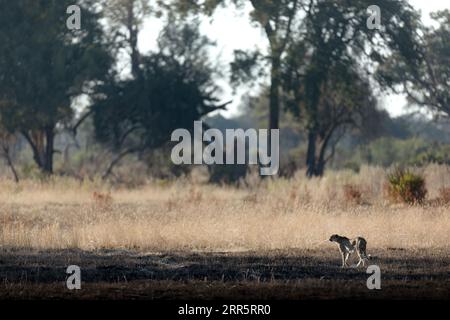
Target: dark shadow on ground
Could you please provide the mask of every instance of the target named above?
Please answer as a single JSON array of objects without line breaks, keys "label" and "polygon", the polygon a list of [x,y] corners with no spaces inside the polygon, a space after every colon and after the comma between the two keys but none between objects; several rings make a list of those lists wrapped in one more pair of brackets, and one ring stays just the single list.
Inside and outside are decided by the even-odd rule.
[{"label": "dark shadow on ground", "polygon": [[[133,293],[140,287],[148,289],[148,284],[156,283],[183,284],[186,295],[181,294],[182,297],[189,296],[190,287],[208,284],[214,286],[206,289],[214,296],[243,284],[254,290],[280,286],[292,293],[300,289],[304,292],[310,292],[310,297],[321,298],[335,297],[330,293],[342,291],[358,294],[361,290],[368,291],[366,284],[367,279],[366,268],[354,268],[340,269],[338,254],[333,250],[284,250],[261,252],[221,253],[199,253],[185,252],[151,253],[123,250],[108,250],[86,251],[75,249],[35,251],[24,248],[3,248],[0,252],[0,283],[4,284],[4,290],[12,288],[10,294],[2,293],[9,298],[14,298],[13,290],[15,286],[23,287],[55,284],[62,290],[67,277],[66,268],[70,265],[78,265],[81,269],[83,285],[94,288],[95,286],[109,288],[109,284],[114,284],[125,290],[128,284],[134,284]],[[369,263],[379,265],[382,271],[383,287],[390,285],[391,292],[395,289],[401,299],[403,287],[409,289],[409,297],[427,296],[429,291],[434,293],[433,297],[450,297],[450,275],[449,258],[444,255],[432,255],[424,257],[417,257],[414,252],[406,250],[378,250],[376,257]],[[159,295],[152,291],[152,298],[170,298],[170,289],[166,291],[162,290]],[[314,292],[314,288],[321,290],[320,294]],[[100,291],[94,298],[103,296]],[[414,296],[414,288],[418,289]],[[219,292],[213,292],[215,287]],[[326,296],[329,289],[330,296]]]}]

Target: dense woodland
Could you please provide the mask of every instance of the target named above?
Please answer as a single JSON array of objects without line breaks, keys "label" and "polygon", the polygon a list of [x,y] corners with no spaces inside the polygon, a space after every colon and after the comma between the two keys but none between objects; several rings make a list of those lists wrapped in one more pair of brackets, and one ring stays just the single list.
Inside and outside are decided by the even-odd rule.
[{"label": "dense woodland", "polygon": [[[81,179],[98,177],[118,181],[135,176],[169,179],[188,173],[191,167],[173,165],[170,160],[170,133],[177,128],[191,129],[194,121],[203,119],[208,126],[218,128],[260,128],[281,129],[280,175],[288,177],[302,169],[308,177],[322,176],[327,169],[349,169],[358,171],[361,165],[393,166],[397,165],[420,166],[431,162],[450,164],[450,10],[433,13],[434,27],[422,25],[419,13],[404,0],[259,0],[101,0],[78,0],[14,1],[0,0],[0,28],[0,151],[4,162],[3,175],[18,180],[27,178],[66,175]],[[216,10],[223,7],[239,11],[246,6],[252,7],[247,23],[261,29],[267,40],[266,52],[237,50],[227,73],[211,53],[214,42],[201,32],[200,21],[211,18]],[[258,88],[254,84],[262,79],[268,80],[260,89],[249,91],[242,99],[238,117],[226,118],[217,111],[226,110],[230,102],[222,98],[219,81],[224,79],[235,88]],[[138,49],[138,38],[146,19],[160,19],[164,25],[157,42],[157,49],[145,54]],[[406,95],[411,109],[410,114],[393,119],[385,109],[381,97],[392,92]],[[211,181],[234,181],[247,173],[242,167],[220,168],[209,168]],[[68,30],[66,8],[74,3],[81,8],[82,20],[80,30]],[[381,29],[367,28],[368,7],[375,4],[381,8]]]}]

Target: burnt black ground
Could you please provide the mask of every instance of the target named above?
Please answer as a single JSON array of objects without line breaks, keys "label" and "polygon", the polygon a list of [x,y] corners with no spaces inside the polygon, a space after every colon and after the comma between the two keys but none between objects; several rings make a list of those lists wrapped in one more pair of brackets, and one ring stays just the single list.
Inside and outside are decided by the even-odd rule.
[{"label": "burnt black ground", "polygon": [[[0,299],[148,299],[161,300],[184,299],[231,299],[236,300],[267,299],[422,299],[450,299],[450,259],[448,249],[436,249],[432,252],[397,248],[373,250],[374,258],[369,262],[381,268],[381,290],[368,290],[366,284],[368,275],[365,268],[340,269],[338,253],[334,250],[296,250],[298,249],[231,253],[213,253],[181,251],[160,253],[124,250],[108,250],[86,251],[75,249],[38,251],[24,248],[2,248],[0,252]],[[70,291],[66,287],[66,268],[70,265],[78,265],[81,269],[82,289]]]}]

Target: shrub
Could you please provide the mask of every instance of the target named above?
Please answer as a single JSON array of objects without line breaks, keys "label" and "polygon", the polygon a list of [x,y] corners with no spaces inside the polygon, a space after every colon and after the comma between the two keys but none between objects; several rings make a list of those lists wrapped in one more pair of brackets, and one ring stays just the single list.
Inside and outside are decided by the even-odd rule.
[{"label": "shrub", "polygon": [[348,184],[343,186],[344,196],[346,201],[351,203],[362,204],[362,192],[360,191],[358,186]]},{"label": "shrub", "polygon": [[248,169],[247,165],[243,164],[235,164],[231,165],[217,165],[207,166],[210,174],[209,181],[216,184],[238,184],[240,180],[244,180],[247,174]]},{"label": "shrub", "polygon": [[94,191],[92,195],[93,200],[95,205],[99,208],[101,208],[106,209],[110,207],[113,201],[113,199],[110,192],[106,193],[105,193]]},{"label": "shrub", "polygon": [[450,204],[450,188],[448,187],[444,188],[440,188],[439,191],[439,199],[442,204]]},{"label": "shrub", "polygon": [[421,204],[424,200],[427,193],[425,183],[425,179],[421,175],[415,174],[407,170],[396,169],[393,173],[388,175],[388,192],[390,197],[397,201],[402,201],[409,204]]}]

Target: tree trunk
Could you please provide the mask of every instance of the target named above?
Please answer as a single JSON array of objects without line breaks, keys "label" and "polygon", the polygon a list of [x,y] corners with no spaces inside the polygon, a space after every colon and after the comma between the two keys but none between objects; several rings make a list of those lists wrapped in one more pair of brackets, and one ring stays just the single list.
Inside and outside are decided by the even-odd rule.
[{"label": "tree trunk", "polygon": [[[271,133],[272,135],[271,129],[279,129],[279,95],[280,79],[281,57],[276,54],[272,57],[271,76],[271,81],[269,101],[269,125],[267,147],[268,153],[272,151],[271,140],[272,142]],[[272,154],[270,156],[274,157]]]},{"label": "tree trunk", "polygon": [[133,77],[138,79],[140,71],[139,67],[140,61],[140,54],[138,48],[138,30],[136,26],[136,18],[133,11],[134,1],[130,1],[127,5],[127,28],[129,33],[129,37],[128,41],[131,49],[131,69]]},{"label": "tree trunk", "polygon": [[318,113],[319,101],[320,94],[321,78],[315,74],[308,76],[305,80],[305,87],[307,106],[307,112],[309,115],[309,121],[308,128],[309,126],[307,158],[306,162],[307,168],[306,175],[310,178],[317,175],[316,174],[317,169],[316,146],[319,134],[319,124],[320,122]]},{"label": "tree trunk", "polygon": [[280,76],[280,71],[281,65],[280,56],[276,55],[276,56],[272,58],[271,77],[270,97],[269,116],[269,129],[279,129],[279,98]]},{"label": "tree trunk", "polygon": [[321,144],[318,140],[317,133],[314,131],[310,131],[308,138],[307,163],[306,161],[307,167],[307,171],[306,173],[307,177],[319,177],[323,176],[326,163],[325,156],[326,149],[329,141],[329,139],[324,139],[320,146],[320,150],[318,156],[316,156],[317,144]]},{"label": "tree trunk", "polygon": [[41,171],[46,174],[53,174],[53,166],[54,144],[54,126],[46,126],[42,131],[32,132],[32,133],[25,131],[21,132],[29,144],[32,150],[33,154],[33,158],[35,162]]},{"label": "tree trunk", "polygon": [[45,150],[43,156],[44,159],[43,168],[44,173],[48,174],[52,174],[53,172],[53,166],[54,144],[54,131],[53,127],[50,127],[50,126],[45,128],[45,137],[46,143]]},{"label": "tree trunk", "polygon": [[140,73],[139,65],[140,63],[140,54],[137,47],[137,33],[135,30],[131,30],[130,41],[132,53],[131,51],[131,55],[132,75],[136,78],[138,78]]},{"label": "tree trunk", "polygon": [[9,167],[10,167],[11,171],[13,174],[15,182],[17,183],[19,182],[19,178],[18,174],[16,170],[10,154],[9,149],[8,147],[3,147],[4,156],[6,160]]},{"label": "tree trunk", "polygon": [[324,140],[322,144],[321,148],[317,162],[315,170],[315,176],[319,177],[323,176],[326,162],[325,159],[325,153],[328,142],[328,140]]},{"label": "tree trunk", "polygon": [[[328,159],[325,159],[326,150],[336,129],[338,126],[337,124],[332,127],[324,137],[320,134],[320,140],[318,139],[319,135],[316,130],[310,130],[308,140],[307,163],[307,176],[312,177],[314,176],[319,177],[323,176],[326,163]],[[316,158],[316,153],[317,145],[320,145],[319,155]]]},{"label": "tree trunk", "polygon": [[117,155],[111,162],[108,166],[106,170],[102,176],[102,179],[106,179],[109,175],[111,175],[115,166],[120,163],[121,160],[126,156],[130,154],[135,153],[142,150],[141,148],[128,148]]},{"label": "tree trunk", "polygon": [[306,160],[306,164],[307,168],[306,175],[310,178],[314,176],[316,171],[316,147],[317,133],[315,129],[310,129],[309,133],[308,134],[308,144]]}]

